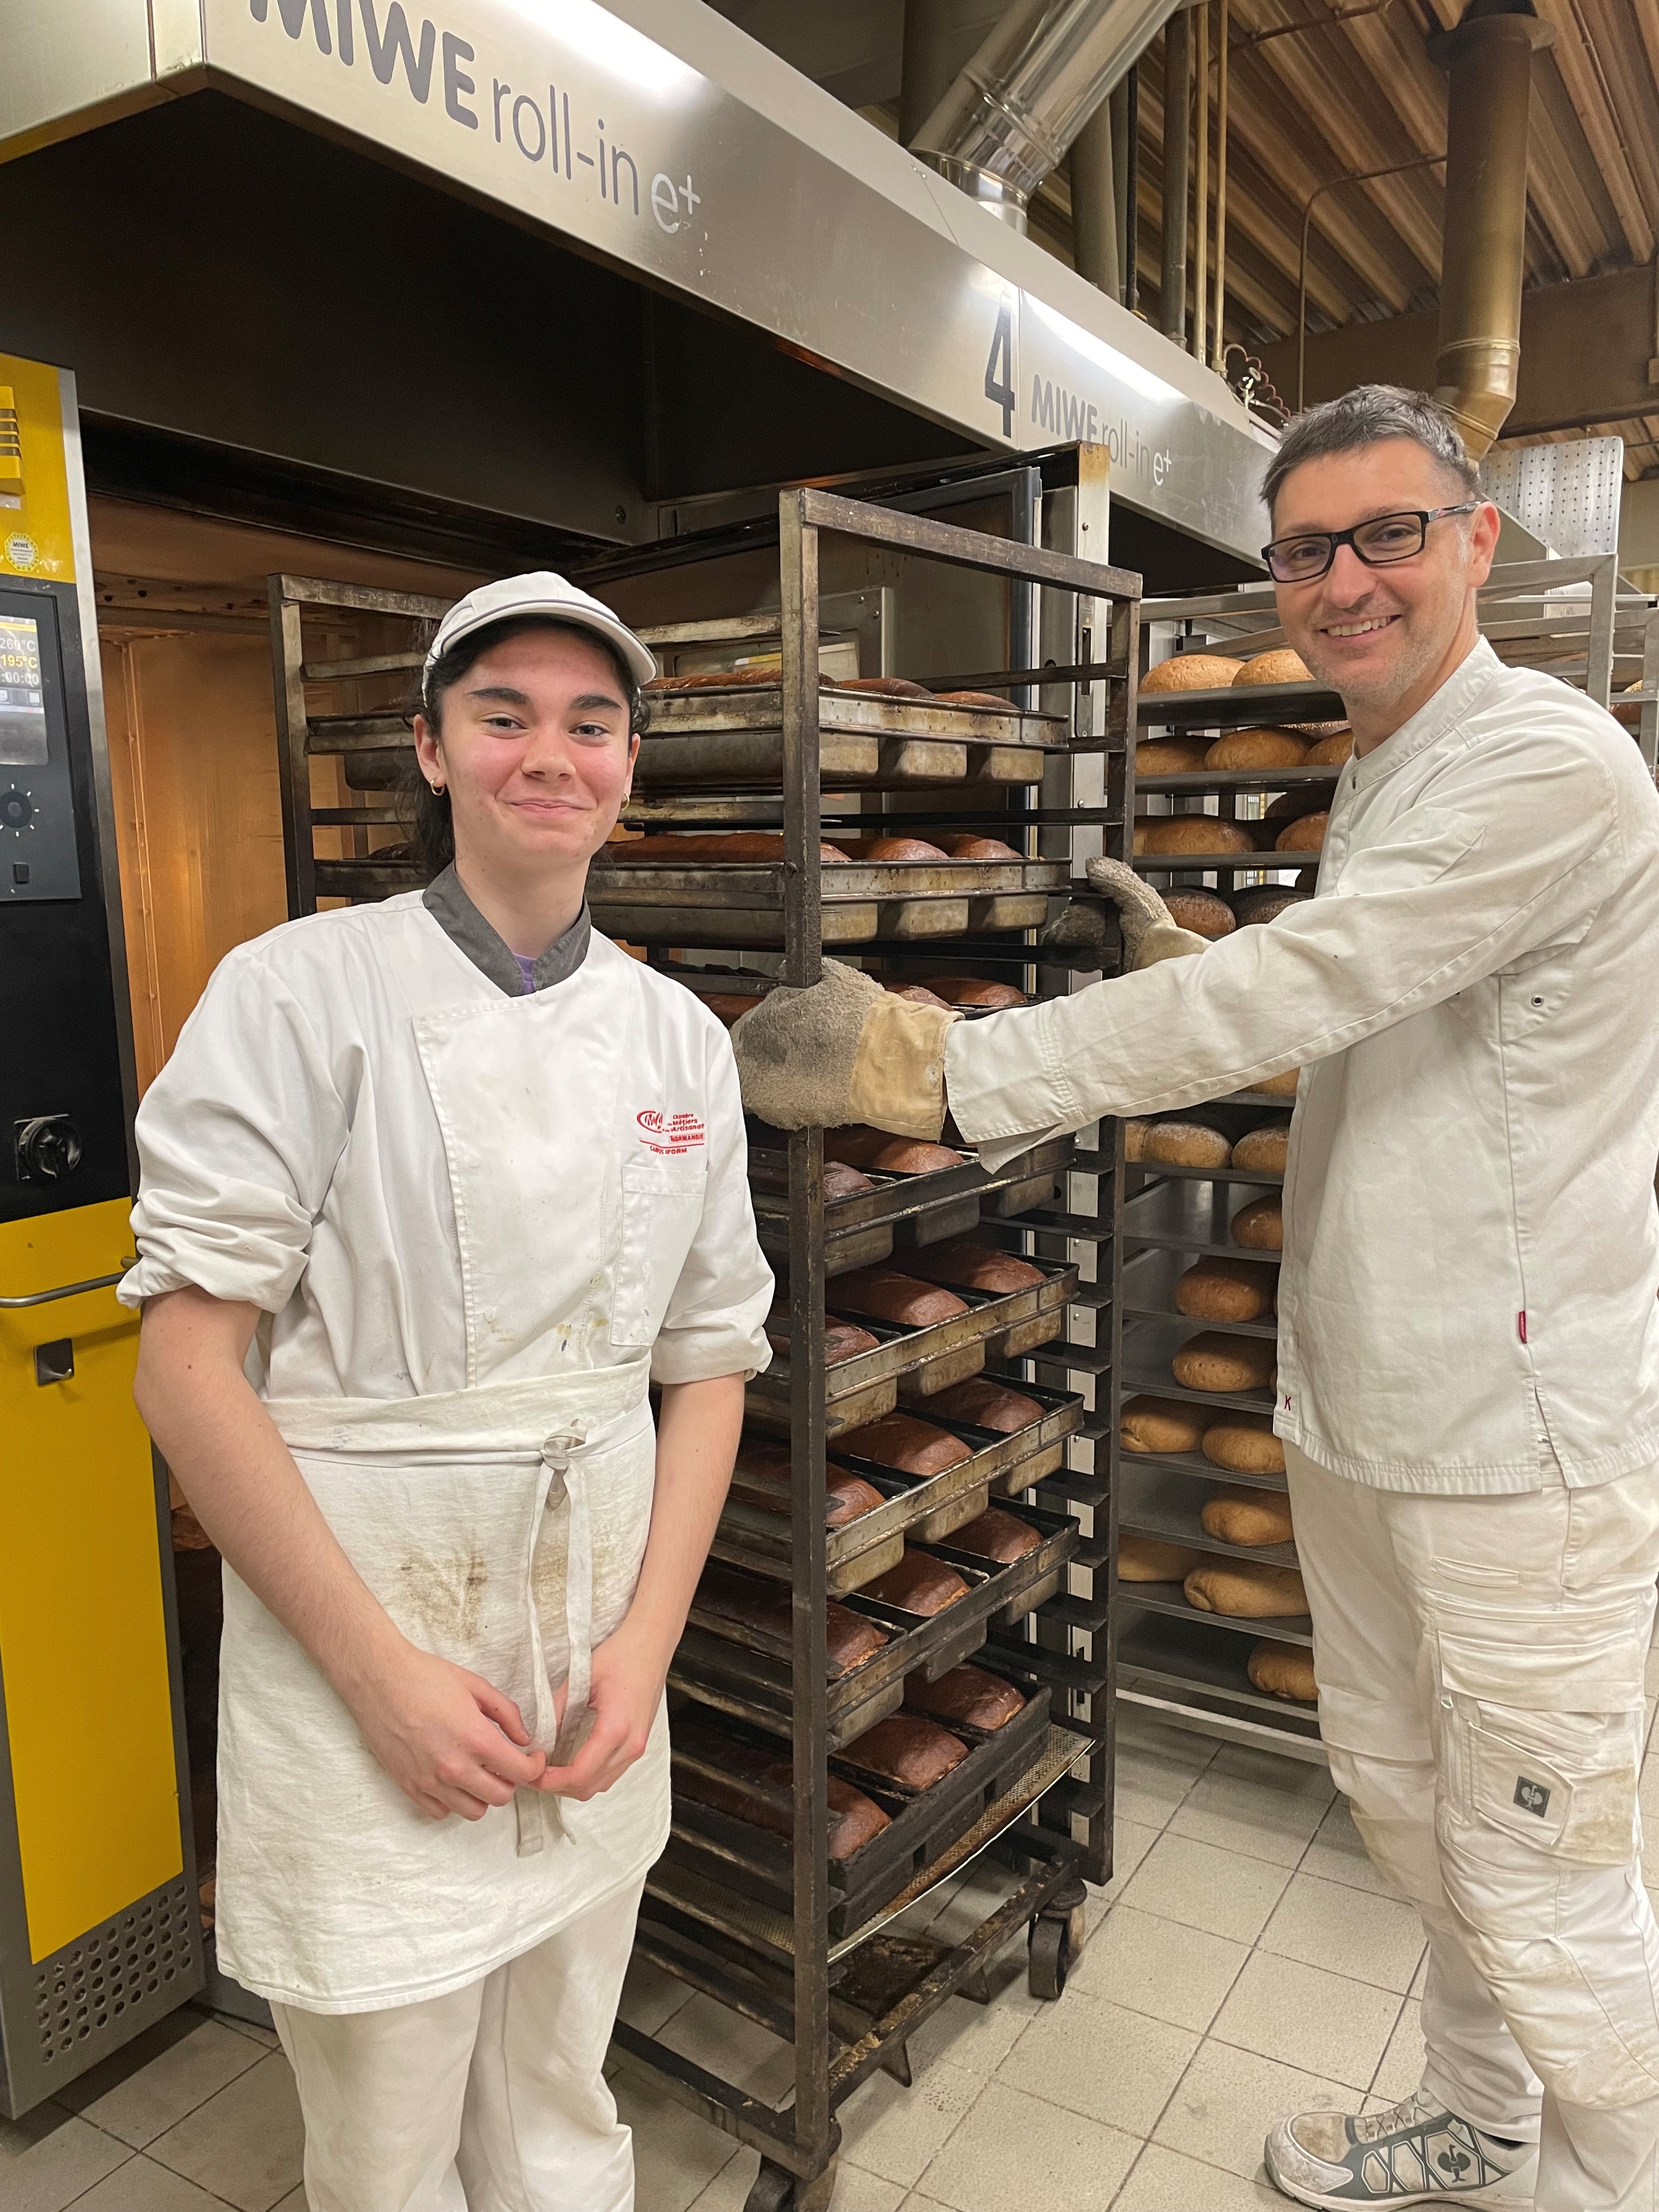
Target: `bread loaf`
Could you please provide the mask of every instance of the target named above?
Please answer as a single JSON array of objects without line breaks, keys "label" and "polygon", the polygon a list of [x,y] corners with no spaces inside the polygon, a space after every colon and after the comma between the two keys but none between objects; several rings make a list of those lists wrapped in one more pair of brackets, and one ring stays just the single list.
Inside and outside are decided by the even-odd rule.
[{"label": "bread loaf", "polygon": [[[677,1759],[673,1784],[678,1796],[787,1839],[793,1839],[793,1764],[788,1755],[756,1747],[700,1723],[677,1722],[672,1731],[674,1750],[723,1771],[717,1776],[696,1771]],[[842,1864],[891,1822],[884,1810],[844,1778],[832,1772],[828,1776],[826,1795],[832,1817],[828,1854],[834,1863]],[[750,1784],[767,1783],[784,1796],[782,1802],[757,1796]]]},{"label": "bread loaf", "polygon": [[948,1003],[924,986],[914,983],[888,982],[883,986],[888,993],[909,1002],[943,1008]]},{"label": "bread loaf", "polygon": [[1201,1408],[1182,1402],[1142,1395],[1125,1401],[1120,1411],[1120,1432],[1122,1449],[1133,1453],[1180,1454],[1197,1450],[1208,1416]]},{"label": "bread loaf", "polygon": [[1179,1119],[1152,1122],[1142,1139],[1140,1157],[1144,1162],[1201,1168],[1226,1166],[1231,1149],[1227,1138],[1218,1130],[1202,1122]]},{"label": "bread loaf", "polygon": [[669,695],[715,689],[776,688],[781,681],[780,667],[763,665],[738,669],[712,670],[654,678],[642,688],[647,692]]},{"label": "bread loaf", "polygon": [[1210,742],[1204,737],[1174,737],[1153,739],[1140,738],[1134,748],[1134,767],[1137,778],[1200,772],[1204,769]]},{"label": "bread loaf", "polygon": [[1310,681],[1310,672],[1299,655],[1288,647],[1263,652],[1245,661],[1238,671],[1236,681],[1241,686],[1275,685]]},{"label": "bread loaf", "polygon": [[1133,1164],[1144,1160],[1146,1139],[1153,1125],[1150,1121],[1130,1117],[1123,1121],[1125,1155],[1126,1162]]},{"label": "bread loaf", "polygon": [[1274,841],[1275,849],[1283,852],[1319,851],[1322,848],[1329,817],[1327,811],[1308,813],[1286,824],[1279,833]]},{"label": "bread loaf", "polygon": [[997,710],[1005,714],[1015,711],[1008,699],[990,693],[975,690],[955,690],[934,695],[941,703]]},{"label": "bread loaf", "polygon": [[1043,1540],[1039,1531],[1013,1514],[993,1507],[955,1531],[946,1540],[951,1547],[999,1564],[1007,1565],[1040,1547]]},{"label": "bread loaf", "polygon": [[849,1125],[824,1132],[825,1157],[859,1169],[890,1173],[928,1174],[963,1165],[963,1154],[943,1146],[902,1137],[859,1125]]},{"label": "bread loaf", "polygon": [[930,1685],[915,1674],[907,1677],[903,1700],[905,1710],[923,1713],[940,1722],[969,1727],[985,1733],[994,1733],[1024,1711],[1026,1699],[1016,1686],[1000,1676],[971,1664],[951,1668]]},{"label": "bread loaf", "polygon": [[1163,893],[1171,919],[1178,926],[1213,941],[1232,933],[1237,924],[1231,907],[1217,893],[1176,886]]},{"label": "bread loaf", "polygon": [[894,1413],[836,1438],[836,1449],[850,1456],[920,1477],[933,1477],[967,1461],[972,1455],[969,1447],[949,1431],[906,1413]]},{"label": "bread loaf", "polygon": [[1290,908],[1304,902],[1312,894],[1307,890],[1287,885],[1258,887],[1240,894],[1236,901],[1235,908],[1240,927],[1268,924]]},{"label": "bread loaf", "polygon": [[1353,738],[1352,729],[1346,727],[1321,738],[1310,747],[1304,765],[1310,767],[1345,765],[1352,756]]},{"label": "bread loaf", "polygon": [[[789,1592],[764,1581],[712,1564],[705,1567],[694,1603],[707,1613],[787,1642],[793,1633],[793,1601]],[[866,1662],[889,1641],[888,1633],[873,1621],[831,1599],[826,1601],[826,1654],[830,1676],[842,1674]]]},{"label": "bread loaf", "polygon": [[992,1378],[977,1376],[935,1395],[928,1401],[933,1409],[944,1417],[1000,1434],[1012,1434],[1042,1419],[1046,1410],[1038,1401]]},{"label": "bread loaf", "polygon": [[1192,854],[1243,854],[1256,849],[1249,831],[1240,823],[1202,813],[1153,817],[1137,817],[1134,830],[1133,853],[1151,856]]},{"label": "bread loaf", "polygon": [[890,835],[873,838],[861,847],[860,856],[868,862],[941,863],[948,857],[941,848],[926,840],[911,836]]},{"label": "bread loaf", "polygon": [[1231,1165],[1243,1171],[1284,1173],[1286,1167],[1290,1121],[1278,1120],[1262,1124],[1242,1136],[1233,1147]]},{"label": "bread loaf", "polygon": [[1200,1523],[1206,1533],[1218,1540],[1248,1549],[1292,1541],[1293,1533],[1289,1500],[1280,1493],[1261,1490],[1224,1487],[1217,1489],[1200,1509]]},{"label": "bread loaf", "polygon": [[924,979],[927,987],[949,1005],[975,1006],[999,1009],[1030,1004],[1025,994],[1012,985],[984,978],[954,975],[936,975]]},{"label": "bread loaf", "polygon": [[761,1003],[760,995],[711,993],[702,994],[702,1001],[705,1007],[730,1029],[742,1015]]},{"label": "bread loaf", "polygon": [[1258,1093],[1269,1096],[1295,1097],[1300,1070],[1290,1069],[1273,1076],[1261,1079],[1255,1082],[1250,1087]]},{"label": "bread loaf", "polygon": [[1269,1417],[1240,1411],[1221,1414],[1206,1426],[1200,1449],[1210,1462],[1230,1471],[1264,1474],[1284,1474],[1285,1465],[1283,1443],[1273,1432]]},{"label": "bread loaf", "polygon": [[931,1618],[967,1594],[969,1585],[965,1579],[945,1563],[922,1552],[907,1547],[901,1562],[864,1588],[863,1595],[902,1611]]},{"label": "bread loaf", "polygon": [[1194,1548],[1127,1531],[1119,1534],[1116,1577],[1122,1583],[1178,1583],[1201,1561],[1204,1555]]},{"label": "bread loaf", "polygon": [[[676,833],[649,835],[605,848],[606,864],[644,861],[688,865],[780,860],[784,857],[784,839],[781,832],[747,831],[717,833]],[[847,864],[850,855],[838,846],[821,842],[818,851],[824,864]]]},{"label": "bread loaf", "polygon": [[934,696],[926,687],[908,679],[889,676],[869,676],[836,680],[836,688],[840,690],[897,699],[932,700]]},{"label": "bread loaf", "polygon": [[1209,746],[1204,766],[1212,770],[1265,770],[1297,767],[1304,763],[1307,749],[1305,740],[1285,730],[1273,727],[1261,727],[1226,732]]},{"label": "bread loaf", "polygon": [[1193,1569],[1182,1580],[1188,1601],[1198,1609],[1237,1618],[1304,1616],[1308,1609],[1303,1578],[1297,1570],[1244,1561],[1212,1560]]},{"label": "bread loaf", "polygon": [[1188,1340],[1174,1356],[1170,1365],[1175,1380],[1184,1387],[1194,1390],[1235,1392],[1262,1388],[1271,1382],[1275,1371],[1275,1346],[1271,1339],[1231,1336],[1215,1330],[1205,1330]]},{"label": "bread loaf", "polygon": [[1283,1249],[1282,1200],[1275,1194],[1251,1201],[1232,1216],[1230,1231],[1231,1242],[1245,1249],[1278,1251]]},{"label": "bread loaf", "polygon": [[[731,1483],[731,1496],[760,1510],[791,1519],[793,1511],[791,1456],[788,1448],[745,1438],[738,1453]],[[824,1526],[829,1529],[842,1527],[885,1503],[881,1492],[862,1478],[831,1462],[826,1464],[823,1506]]]},{"label": "bread loaf", "polygon": [[1025,856],[1001,840],[980,834],[963,834],[945,840],[945,849],[951,858],[960,860],[1010,862],[1021,862]]},{"label": "bread loaf", "polygon": [[1006,1294],[1042,1284],[1046,1279],[1042,1270],[1025,1260],[964,1240],[917,1249],[909,1263],[928,1281],[996,1294]]},{"label": "bread loaf", "polygon": [[1214,1256],[1201,1259],[1182,1273],[1176,1285],[1174,1301],[1177,1311],[1192,1318],[1219,1322],[1253,1322],[1272,1313],[1278,1272],[1269,1265]]},{"label": "bread loaf", "polygon": [[967,1757],[967,1745],[930,1718],[900,1712],[883,1720],[847,1746],[842,1755],[848,1764],[909,1788],[926,1790],[942,1779]]},{"label": "bread loaf", "polygon": [[1225,688],[1232,685],[1240,666],[1237,659],[1223,655],[1195,653],[1176,655],[1152,666],[1142,678],[1139,688],[1142,694]]},{"label": "bread loaf", "polygon": [[1310,1705],[1317,1704],[1317,1691],[1312,1655],[1306,1648],[1266,1639],[1253,1645],[1247,1662],[1247,1672],[1253,1685],[1264,1692],[1287,1701]]},{"label": "bread loaf", "polygon": [[868,1176],[843,1162],[826,1160],[823,1171],[823,1189],[826,1201],[834,1201],[867,1193],[876,1188]]},{"label": "bread loaf", "polygon": [[836,1307],[908,1328],[924,1328],[968,1311],[965,1302],[950,1291],[884,1266],[852,1271],[832,1279],[825,1289]]},{"label": "bread loaf", "polygon": [[[846,1322],[827,1317],[824,1330],[824,1361],[826,1365],[838,1364],[876,1347],[879,1340],[868,1331]],[[787,1306],[775,1308],[765,1326],[768,1340],[775,1352],[787,1358],[790,1350]]]},{"label": "bread loaf", "polygon": [[1282,792],[1269,802],[1264,811],[1262,820],[1266,823],[1280,825],[1328,809],[1329,801],[1328,787],[1322,786],[1302,786]]}]

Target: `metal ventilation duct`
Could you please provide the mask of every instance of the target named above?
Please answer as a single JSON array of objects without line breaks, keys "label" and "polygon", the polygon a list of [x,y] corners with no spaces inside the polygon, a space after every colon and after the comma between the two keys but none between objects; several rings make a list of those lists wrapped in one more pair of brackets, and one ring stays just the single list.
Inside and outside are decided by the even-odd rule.
[{"label": "metal ventilation duct", "polygon": [[1474,0],[1460,24],[1431,41],[1430,55],[1449,72],[1447,165],[1436,398],[1456,423],[1473,459],[1486,454],[1514,405],[1517,385],[1527,204],[1528,128],[1532,53],[1553,42],[1553,29],[1536,18],[1528,0]]},{"label": "metal ventilation duct", "polygon": [[1061,160],[1095,110],[1164,24],[1181,0],[1017,0],[971,58],[910,143],[912,151],[1017,230],[1024,232],[1030,196]]}]

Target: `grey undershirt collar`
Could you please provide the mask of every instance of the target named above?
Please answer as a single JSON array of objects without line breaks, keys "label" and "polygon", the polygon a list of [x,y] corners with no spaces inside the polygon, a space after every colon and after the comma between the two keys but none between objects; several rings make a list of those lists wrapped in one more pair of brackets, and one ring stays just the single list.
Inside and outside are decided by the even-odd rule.
[{"label": "grey undershirt collar", "polygon": [[[452,863],[422,892],[422,905],[465,957],[507,996],[526,995],[523,977],[514,953],[465,891]],[[535,990],[538,992],[568,979],[584,963],[591,937],[591,915],[586,902],[574,922],[541,954],[534,965]]]}]

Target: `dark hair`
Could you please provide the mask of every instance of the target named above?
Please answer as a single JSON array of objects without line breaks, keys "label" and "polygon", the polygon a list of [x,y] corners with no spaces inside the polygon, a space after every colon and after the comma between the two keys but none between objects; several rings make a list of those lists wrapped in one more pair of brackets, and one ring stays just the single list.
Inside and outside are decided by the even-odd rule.
[{"label": "dark hair", "polygon": [[1468,454],[1459,432],[1444,411],[1425,393],[1376,383],[1360,386],[1338,398],[1308,409],[1292,420],[1267,470],[1261,495],[1271,514],[1287,476],[1305,462],[1396,438],[1409,439],[1425,451],[1472,496],[1480,495],[1479,472]]},{"label": "dark hair", "polygon": [[[648,725],[648,706],[641,688],[618,648],[600,634],[584,626],[538,613],[504,618],[467,635],[441,654],[425,678],[417,711],[423,713],[434,732],[441,735],[442,696],[463,678],[486,652],[516,637],[538,630],[567,630],[605,653],[611,659],[628,707],[630,736],[642,735]],[[414,855],[428,881],[441,872],[456,857],[449,791],[434,792],[411,756],[404,786]]]}]

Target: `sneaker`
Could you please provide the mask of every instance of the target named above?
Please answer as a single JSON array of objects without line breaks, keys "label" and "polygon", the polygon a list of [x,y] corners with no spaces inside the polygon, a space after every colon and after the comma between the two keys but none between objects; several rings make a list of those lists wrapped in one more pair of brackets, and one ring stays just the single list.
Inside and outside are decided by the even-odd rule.
[{"label": "sneaker", "polygon": [[1536,2180],[1536,2145],[1490,2136],[1419,2092],[1390,2108],[1360,2117],[1326,2111],[1301,2114],[1279,2123],[1267,2137],[1264,2159],[1269,2177],[1282,2193],[1302,2204],[1318,2208],[1403,2207],[1429,2204],[1510,2208],[1510,2212],[1531,2212]]}]

